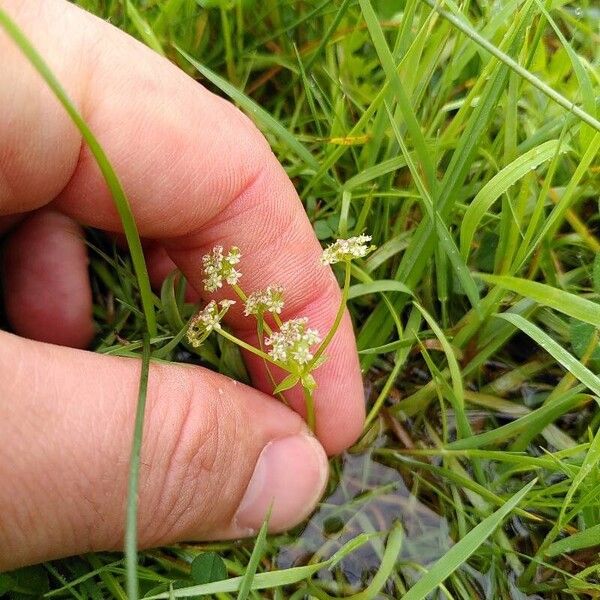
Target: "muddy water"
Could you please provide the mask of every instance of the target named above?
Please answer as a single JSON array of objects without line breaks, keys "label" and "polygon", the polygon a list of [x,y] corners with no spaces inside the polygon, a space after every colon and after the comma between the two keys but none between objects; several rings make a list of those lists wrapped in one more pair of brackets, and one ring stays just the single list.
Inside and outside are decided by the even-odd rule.
[{"label": "muddy water", "polygon": [[[385,534],[396,520],[400,520],[404,528],[405,538],[400,559],[406,566],[402,573],[410,580],[418,576],[418,566],[429,566],[447,551],[451,544],[446,520],[421,503],[411,494],[399,472],[374,460],[370,450],[361,454],[347,454],[342,457],[339,482],[332,493],[324,499],[319,508],[294,542],[280,549],[277,558],[278,568],[284,568],[328,558],[345,543],[364,532],[382,532],[383,536],[375,538],[344,559],[340,564],[340,573],[350,589],[360,589],[379,567],[385,542]],[[318,576],[322,579],[331,579],[335,575],[324,569]]]}]

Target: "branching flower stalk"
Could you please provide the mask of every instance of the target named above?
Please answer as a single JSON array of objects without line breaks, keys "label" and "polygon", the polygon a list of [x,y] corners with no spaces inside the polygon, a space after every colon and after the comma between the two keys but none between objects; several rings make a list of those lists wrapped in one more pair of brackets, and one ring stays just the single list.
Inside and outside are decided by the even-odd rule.
[{"label": "branching flower stalk", "polygon": [[[284,289],[279,285],[270,285],[264,289],[247,294],[239,284],[242,274],[238,267],[241,260],[241,250],[233,245],[226,253],[222,246],[215,246],[211,252],[203,257],[205,291],[212,293],[228,284],[244,306],[244,317],[255,317],[257,324],[258,348],[238,338],[222,326],[221,322],[235,301],[227,299],[219,301],[212,300],[191,319],[187,334],[191,346],[198,347],[214,332],[263,360],[273,386],[273,394],[285,401],[284,392],[298,385],[302,388],[305,403],[308,427],[314,432],[316,427],[314,401],[314,394],[317,384],[312,373],[327,360],[325,352],[339,327],[345,312],[350,285],[352,260],[366,256],[371,251],[370,236],[361,235],[351,238],[338,240],[323,251],[320,262],[324,267],[338,263],[344,263],[345,271],[340,305],[332,325],[323,340],[316,329],[309,327],[308,318],[298,317],[287,320],[281,318],[284,306]],[[286,374],[278,385],[269,366],[276,366]],[[272,319],[273,327],[268,323],[267,316]]]}]

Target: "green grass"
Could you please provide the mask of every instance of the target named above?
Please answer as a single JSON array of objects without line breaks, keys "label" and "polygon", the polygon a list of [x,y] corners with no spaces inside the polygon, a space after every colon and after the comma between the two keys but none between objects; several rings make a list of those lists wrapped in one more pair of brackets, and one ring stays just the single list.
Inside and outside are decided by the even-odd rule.
[{"label": "green grass", "polygon": [[[126,560],[119,554],[86,555],[23,570],[1,581],[24,596],[87,599],[132,597],[134,575],[142,596],[238,598],[410,598],[579,599],[600,597],[600,432],[600,348],[600,223],[597,215],[600,186],[600,9],[592,2],[521,0],[446,2],[441,9],[424,0],[341,0],[327,1],[77,0],[79,4],[118,25],[253,116],[293,180],[321,241],[368,231],[379,249],[351,269],[350,306],[357,331],[370,412],[364,436],[350,455],[333,461],[333,476],[323,504],[306,526],[290,533],[242,543],[191,544],[140,552],[137,567],[129,538],[129,593]],[[90,231],[98,352],[141,357],[152,302],[145,287],[132,228],[134,263]],[[183,303],[181,284],[170,277],[156,301],[157,333],[151,331],[154,356],[167,360],[190,360],[181,331],[194,308]],[[241,379],[245,376],[238,354],[225,344],[207,344],[199,358],[206,364]],[[222,562],[229,578],[211,581]]]}]

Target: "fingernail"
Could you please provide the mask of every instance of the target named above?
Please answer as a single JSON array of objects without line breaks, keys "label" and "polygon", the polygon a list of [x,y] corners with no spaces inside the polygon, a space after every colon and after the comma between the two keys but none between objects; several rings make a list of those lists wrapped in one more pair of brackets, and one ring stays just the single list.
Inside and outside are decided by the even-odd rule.
[{"label": "fingernail", "polygon": [[265,446],[259,457],[253,474],[236,514],[235,523],[240,529],[256,531],[260,528],[271,508],[269,527],[270,531],[282,531],[296,525],[309,515],[323,493],[328,477],[328,464],[326,455],[322,447],[316,439],[306,434],[301,434],[272,441]]}]

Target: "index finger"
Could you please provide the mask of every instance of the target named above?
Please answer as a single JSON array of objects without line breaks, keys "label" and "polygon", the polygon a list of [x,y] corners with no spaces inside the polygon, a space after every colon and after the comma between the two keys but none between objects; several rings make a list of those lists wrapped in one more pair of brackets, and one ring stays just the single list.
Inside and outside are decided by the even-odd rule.
[{"label": "index finger", "polygon": [[[243,253],[243,284],[248,292],[276,283],[285,287],[286,306],[283,318],[308,317],[310,325],[325,334],[333,322],[340,300],[339,288],[330,269],[319,264],[320,246],[293,186],[262,135],[242,113],[192,80],[176,67],[116,29],[61,0],[51,0],[40,5],[22,0],[9,0],[4,3],[63,83],[109,156],[128,195],[141,235],[159,240],[195,288],[202,292],[201,257],[216,244],[239,246]],[[0,154],[0,197],[3,215],[20,212],[54,201],[54,206],[84,224],[116,232],[122,228],[112,200],[92,155],[37,75],[6,39],[0,35],[0,49],[5,57],[0,95],[4,109],[0,132],[10,143],[11,152]],[[318,386],[315,396],[318,436],[329,453],[338,452],[354,441],[361,430],[364,413],[363,392],[351,322],[347,315],[328,350],[329,360],[315,374]],[[271,392],[261,361],[248,361],[255,385]],[[230,324],[242,336],[248,336],[248,326],[238,310]],[[297,411],[304,410],[300,397],[290,399]]]}]

